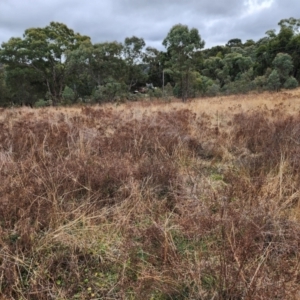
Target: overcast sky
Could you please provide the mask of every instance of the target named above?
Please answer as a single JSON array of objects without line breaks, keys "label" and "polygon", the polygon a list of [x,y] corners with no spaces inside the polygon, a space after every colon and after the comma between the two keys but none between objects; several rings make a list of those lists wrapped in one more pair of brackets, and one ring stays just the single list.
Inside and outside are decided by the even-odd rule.
[{"label": "overcast sky", "polygon": [[300,0],[161,0],[0,0],[0,43],[8,41],[10,37],[21,37],[25,29],[33,27],[43,27],[54,21],[63,23],[75,31],[91,37],[93,43],[111,41],[123,42],[126,37],[136,36],[144,38],[147,45],[163,50],[162,42],[173,25],[180,23],[188,26],[197,28],[207,48],[217,45],[223,45],[232,38],[240,38],[243,42],[249,39],[257,40],[263,37],[268,29],[277,29],[277,23],[282,19],[291,17],[300,18]]}]

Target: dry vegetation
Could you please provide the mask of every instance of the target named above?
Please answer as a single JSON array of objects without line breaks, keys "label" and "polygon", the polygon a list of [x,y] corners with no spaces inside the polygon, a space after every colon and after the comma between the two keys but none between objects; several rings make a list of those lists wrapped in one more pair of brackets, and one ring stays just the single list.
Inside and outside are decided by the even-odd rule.
[{"label": "dry vegetation", "polygon": [[1,110],[0,116],[0,294],[6,299],[300,299],[300,259],[299,255],[300,237],[300,204],[299,200],[300,166],[300,89],[293,92],[201,99],[186,103],[140,102],[116,106],[34,109],[23,108]]}]

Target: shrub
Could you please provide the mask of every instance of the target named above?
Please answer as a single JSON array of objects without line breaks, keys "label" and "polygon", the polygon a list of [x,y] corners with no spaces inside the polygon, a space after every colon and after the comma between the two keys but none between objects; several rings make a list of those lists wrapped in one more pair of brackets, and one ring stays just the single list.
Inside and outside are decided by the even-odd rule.
[{"label": "shrub", "polygon": [[[79,109],[52,108],[35,111],[27,109],[2,109],[0,124],[0,279],[1,296],[7,299],[154,299],[293,299],[299,290],[298,275],[300,235],[299,221],[300,115],[287,113],[283,105],[240,112],[231,107],[226,109],[226,100],[221,101],[217,109],[225,110],[217,114],[218,127],[216,132],[215,102],[210,99],[201,112],[196,104],[194,111],[172,104],[140,102],[125,104],[126,109],[116,109],[113,105],[95,106],[83,106]],[[239,97],[233,97],[236,106],[240,106]],[[213,103],[213,109],[206,108]]]},{"label": "shrub", "polygon": [[45,107],[50,105],[48,100],[40,99],[38,101],[34,103],[34,107],[40,108],[38,107]]},{"label": "shrub", "polygon": [[75,100],[76,99],[76,95],[74,91],[69,87],[67,85],[64,89],[64,90],[62,94],[63,100],[63,104],[72,104]]},{"label": "shrub", "polygon": [[253,80],[253,84],[254,88],[255,88],[262,91],[263,90],[265,89],[267,83],[267,79],[266,76],[258,76]]},{"label": "shrub", "polygon": [[273,70],[269,76],[267,82],[267,88],[272,91],[278,91],[280,88],[281,84],[279,75],[277,71],[278,70]]},{"label": "shrub", "polygon": [[173,88],[171,84],[170,83],[169,81],[165,86],[164,89],[164,94],[163,96],[168,98],[166,99],[168,99],[173,96]]},{"label": "shrub", "polygon": [[283,86],[284,88],[289,89],[293,89],[298,87],[299,85],[298,81],[292,76],[288,78],[285,82]]},{"label": "shrub", "polygon": [[215,83],[212,84],[212,85],[207,88],[207,90],[206,94],[209,96],[214,96],[218,95],[218,94],[220,91],[220,85]]},{"label": "shrub", "polygon": [[155,96],[153,97],[160,98],[163,96],[162,91],[160,88],[154,88],[153,94]]},{"label": "shrub", "polygon": [[173,95],[178,98],[180,98],[182,95],[182,90],[179,84],[176,84],[173,88]]},{"label": "shrub", "polygon": [[124,84],[112,80],[103,85],[99,85],[96,89],[93,94],[93,99],[97,102],[105,102],[114,101],[118,98],[121,97],[123,98],[126,88]]}]

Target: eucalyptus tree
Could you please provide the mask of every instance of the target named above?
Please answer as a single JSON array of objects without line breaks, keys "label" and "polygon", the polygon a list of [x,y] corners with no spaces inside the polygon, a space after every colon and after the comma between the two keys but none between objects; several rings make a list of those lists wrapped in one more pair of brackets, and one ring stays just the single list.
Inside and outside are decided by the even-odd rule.
[{"label": "eucalyptus tree", "polygon": [[109,42],[93,44],[89,42],[81,44],[79,48],[73,51],[69,51],[67,55],[68,59],[69,67],[74,70],[70,79],[71,83],[70,86],[75,86],[76,90],[80,90],[87,95],[91,95],[92,91],[114,81],[124,81],[125,73],[125,63],[122,58],[123,44],[116,42]]},{"label": "eucalyptus tree", "polygon": [[273,66],[276,71],[277,71],[282,83],[287,80],[288,77],[290,76],[293,69],[293,63],[292,58],[289,54],[283,53],[278,53],[272,63]]},{"label": "eucalyptus tree", "polygon": [[296,80],[291,74],[293,70],[293,64],[292,57],[289,55],[285,53],[278,53],[274,59],[272,63],[273,69],[271,73],[268,77],[267,84],[267,88],[271,90],[277,91],[282,87],[289,88],[293,88],[298,86],[296,82]]},{"label": "eucalyptus tree", "polygon": [[9,104],[10,97],[7,86],[6,81],[6,76],[5,67],[1,65],[0,66],[0,106],[5,106]]},{"label": "eucalyptus tree", "polygon": [[162,52],[152,47],[147,47],[144,56],[143,60],[146,65],[147,63],[147,69],[148,81],[152,83],[153,85],[157,87],[161,87],[163,84],[164,67],[163,62],[163,56]]},{"label": "eucalyptus tree", "polygon": [[247,56],[243,56],[243,55],[239,53],[233,52],[234,53],[227,54],[223,60],[224,66],[228,68],[228,73],[230,77],[231,81],[233,81],[239,78],[242,74],[246,72],[252,67],[253,63],[252,59],[251,58]]},{"label": "eucalyptus tree", "polygon": [[188,94],[190,82],[190,73],[194,68],[193,59],[195,55],[200,49],[204,47],[204,42],[201,37],[197,29],[194,28],[190,29],[186,25],[178,24],[171,28],[167,36],[163,41],[163,45],[165,46],[167,50],[170,54],[170,64],[169,68],[172,69],[174,75],[178,86],[179,84],[180,93],[183,101],[185,101],[189,95]]},{"label": "eucalyptus tree", "polygon": [[126,64],[126,77],[125,81],[129,91],[140,82],[145,82],[147,79],[147,72],[146,67],[143,62],[144,56],[144,52],[145,42],[143,38],[139,38],[135,36],[130,37],[126,37],[123,46],[123,57]]},{"label": "eucalyptus tree", "polygon": [[232,48],[233,47],[241,47],[243,46],[242,41],[242,40],[238,38],[234,38],[234,39],[229,40],[226,45],[226,47]]},{"label": "eucalyptus tree", "polygon": [[285,38],[286,42],[285,47],[285,52],[291,56],[293,61],[294,68],[293,69],[293,76],[300,80],[300,51],[299,53],[300,45],[300,19],[290,18],[289,19],[285,19],[281,20],[278,24],[281,28],[282,34],[280,35],[284,37],[284,33],[289,36],[289,39]]},{"label": "eucalyptus tree", "polygon": [[256,54],[256,65],[255,67],[256,75],[264,75],[264,74],[268,68],[272,67],[272,64],[275,58],[278,53],[285,53],[289,54],[292,58],[294,63],[294,67],[292,72],[294,76],[300,79],[299,68],[300,70],[300,51],[299,53],[300,45],[300,19],[290,18],[288,19],[284,19],[279,22],[280,29],[278,33],[276,33],[276,30],[268,30],[265,37],[261,39],[256,43],[257,47]]},{"label": "eucalyptus tree", "polygon": [[52,22],[44,28],[30,28],[24,31],[23,38],[12,38],[7,42],[3,43],[0,50],[0,61],[8,66],[8,68],[18,70],[31,69],[42,81],[45,86],[45,90],[51,95],[54,105],[60,101],[65,82],[72,70],[68,68],[68,63],[66,53],[79,47],[82,42],[89,41],[90,38],[76,33],[65,25],[57,22]]},{"label": "eucalyptus tree", "polygon": [[122,58],[123,44],[116,42],[107,42],[103,43],[94,44],[92,54],[90,61],[90,73],[94,81],[99,85],[103,85],[112,80],[121,81],[124,79],[125,73],[125,64]]},{"label": "eucalyptus tree", "polygon": [[39,100],[44,98],[45,94],[45,86],[43,85],[43,81],[40,77],[39,74],[32,69],[25,67],[19,66],[14,67],[6,69],[5,82],[6,90],[10,98],[10,102],[16,105],[24,105],[33,106],[35,102]]},{"label": "eucalyptus tree", "polygon": [[298,83],[294,76],[293,75],[293,69],[294,69],[292,57],[288,54],[284,53],[278,53],[272,63],[274,70],[272,73],[275,71],[279,78],[280,86],[286,88],[290,89],[298,87]]},{"label": "eucalyptus tree", "polygon": [[216,80],[220,81],[221,84],[224,84],[224,80],[225,81],[227,76],[228,76],[227,72],[225,72],[224,67],[225,65],[223,59],[217,56],[213,57],[211,57],[207,59],[205,59],[203,64],[203,68],[201,71],[201,73],[205,76],[210,78],[215,81]]},{"label": "eucalyptus tree", "polygon": [[279,90],[281,86],[280,77],[277,70],[273,70],[269,76],[267,80],[267,87],[268,89],[273,91],[277,91]]}]

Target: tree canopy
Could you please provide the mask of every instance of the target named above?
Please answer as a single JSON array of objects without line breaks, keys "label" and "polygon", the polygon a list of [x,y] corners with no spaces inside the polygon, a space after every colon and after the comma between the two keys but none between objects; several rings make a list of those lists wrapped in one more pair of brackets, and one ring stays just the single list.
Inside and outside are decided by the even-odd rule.
[{"label": "tree canopy", "polygon": [[189,95],[190,79],[190,73],[193,69],[194,65],[194,59],[196,54],[205,44],[196,28],[189,29],[186,25],[178,24],[171,28],[167,36],[163,41],[163,45],[164,45],[171,56],[170,60],[169,65],[177,79],[182,99],[186,100]]},{"label": "tree canopy", "polygon": [[[136,92],[152,94],[163,95],[162,91],[167,87],[169,97],[172,88],[174,96],[179,97],[184,101],[188,98],[204,95],[215,95],[219,93],[243,93],[253,90],[278,90],[282,88],[296,88],[300,79],[300,19],[290,18],[279,21],[279,31],[269,29],[262,38],[257,41],[248,39],[244,42],[238,37],[230,39],[226,44],[204,49],[205,43],[197,29],[179,23],[172,27],[163,41],[164,51],[147,46],[143,38],[134,36],[126,37],[123,43],[113,41],[93,44],[89,37],[75,32],[62,23],[54,22],[43,28],[32,28],[26,29],[22,38],[13,37],[1,45],[0,52],[0,105],[7,105],[8,103],[33,105],[42,101],[56,104],[80,101],[116,101],[120,99],[136,99]],[[138,94],[140,98],[144,94]]]},{"label": "tree canopy", "polygon": [[67,52],[77,49],[81,43],[90,41],[89,37],[80,35],[79,33],[75,33],[64,24],[55,22],[51,22],[50,25],[43,28],[31,28],[26,30],[22,38],[12,38],[6,43],[2,43],[0,54],[0,60],[11,69],[19,68],[21,70],[28,68],[33,69],[35,73],[39,76],[47,88],[47,90],[52,96],[55,104],[60,99],[64,86],[67,77],[71,71],[68,67]]}]

